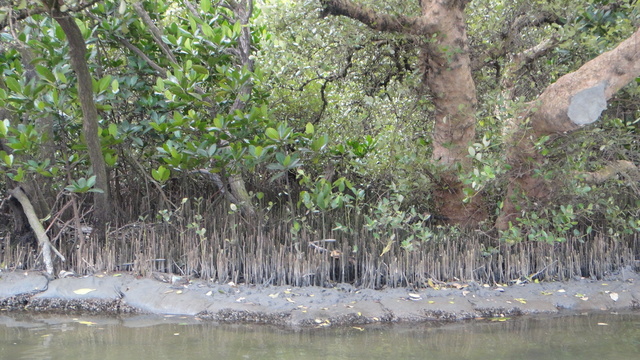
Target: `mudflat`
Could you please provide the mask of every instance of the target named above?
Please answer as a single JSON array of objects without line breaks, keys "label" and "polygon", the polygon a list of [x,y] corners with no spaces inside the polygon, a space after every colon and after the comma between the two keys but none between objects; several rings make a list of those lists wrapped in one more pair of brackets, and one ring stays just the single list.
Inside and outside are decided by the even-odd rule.
[{"label": "mudflat", "polygon": [[419,289],[410,288],[360,289],[348,284],[337,284],[333,287],[296,287],[237,284],[221,284],[199,279],[188,279],[164,273],[142,278],[126,273],[101,273],[80,277],[68,277],[51,280],[40,271],[0,272],[0,311],[16,311],[112,314],[133,313],[165,315],[169,314],[193,316],[200,319],[221,322],[270,324],[296,327],[315,326],[338,326],[390,322],[419,322],[433,320],[459,320],[479,318],[496,318],[536,314],[564,314],[602,312],[620,312],[640,310],[640,275],[630,270],[623,270],[602,280],[579,278],[569,281],[545,281],[537,283],[520,282],[509,285],[493,285],[471,282],[441,283]]}]

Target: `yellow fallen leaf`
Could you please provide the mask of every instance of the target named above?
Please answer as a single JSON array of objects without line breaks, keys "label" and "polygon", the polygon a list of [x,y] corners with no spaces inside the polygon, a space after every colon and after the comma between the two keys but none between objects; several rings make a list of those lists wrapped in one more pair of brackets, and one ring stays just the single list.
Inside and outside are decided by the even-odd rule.
[{"label": "yellow fallen leaf", "polygon": [[521,298],[516,298],[513,300],[515,300],[523,304],[525,304],[528,302],[525,299]]},{"label": "yellow fallen leaf", "polygon": [[286,298],[287,301],[291,303],[295,303],[295,301],[290,298]]},{"label": "yellow fallen leaf", "polygon": [[84,295],[94,291],[96,291],[96,289],[83,288],[81,289],[74,290],[74,292],[75,294]]},{"label": "yellow fallen leaf", "polygon": [[120,277],[123,275],[119,273],[118,274],[114,274],[113,277]]},{"label": "yellow fallen leaf", "polygon": [[273,294],[272,294],[267,295],[271,298],[277,298],[279,295],[279,293],[275,293]]},{"label": "yellow fallen leaf", "polygon": [[352,328],[360,331],[364,331],[364,328],[358,327],[352,327]]},{"label": "yellow fallen leaf", "polygon": [[184,292],[182,290],[178,290],[177,292],[176,290],[176,294],[181,294]]},{"label": "yellow fallen leaf", "polygon": [[546,291],[541,291],[541,294],[546,296],[551,295],[552,295],[552,292]]},{"label": "yellow fallen leaf", "polygon": [[439,285],[435,285],[432,279],[430,277],[428,280],[428,286],[434,289],[435,290],[439,290],[440,288],[440,286]]},{"label": "yellow fallen leaf", "polygon": [[433,304],[436,302],[432,300],[429,300],[428,302],[429,304]]},{"label": "yellow fallen leaf", "polygon": [[81,324],[89,326],[96,325],[96,323],[95,322],[87,321],[78,321],[79,324]]},{"label": "yellow fallen leaf", "polygon": [[395,240],[389,240],[389,241],[382,251],[380,255],[380,257],[381,257],[389,251],[391,250],[392,245],[394,241]]}]

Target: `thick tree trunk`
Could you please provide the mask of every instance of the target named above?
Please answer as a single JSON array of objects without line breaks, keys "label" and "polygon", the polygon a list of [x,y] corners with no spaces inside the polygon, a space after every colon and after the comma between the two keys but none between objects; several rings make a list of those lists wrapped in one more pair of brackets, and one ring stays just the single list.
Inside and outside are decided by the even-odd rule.
[{"label": "thick tree trunk", "polygon": [[395,32],[421,36],[426,43],[421,52],[421,58],[425,84],[430,91],[436,109],[433,137],[433,149],[432,162],[442,165],[443,171],[435,195],[440,214],[448,218],[450,222],[465,225],[472,225],[486,218],[481,196],[474,197],[469,203],[464,203],[463,185],[460,181],[458,175],[471,170],[471,161],[468,157],[468,147],[475,137],[475,110],[477,101],[475,85],[472,78],[464,12],[467,1],[422,0],[422,14],[418,17],[391,16],[386,14],[380,14],[370,9],[347,0],[322,0],[325,14],[346,16],[362,22],[375,30]]},{"label": "thick tree trunk", "polygon": [[553,188],[542,179],[533,176],[542,162],[542,157],[536,150],[534,144],[541,136],[558,134],[571,132],[596,121],[607,105],[607,100],[619,90],[640,75],[640,29],[610,52],[606,52],[586,63],[576,71],[563,76],[547,88],[531,106],[529,113],[522,117],[529,119],[530,127],[520,126],[511,136],[512,141],[509,145],[507,159],[511,166],[510,179],[502,212],[496,223],[498,229],[505,230],[518,216],[518,198],[523,195],[534,201],[543,201],[551,196]]},{"label": "thick tree trunk", "polygon": [[464,14],[464,2],[457,2],[422,1],[423,17],[437,20],[433,30],[435,36],[424,49],[423,58],[425,62],[425,81],[431,93],[436,110],[433,138],[433,161],[444,166],[444,171],[441,178],[442,182],[434,195],[440,206],[439,211],[453,223],[465,225],[472,225],[486,218],[481,197],[476,195],[469,203],[464,203],[463,185],[458,179],[459,171],[466,172],[471,169],[471,161],[468,157],[468,147],[475,137],[475,111],[477,102],[475,85],[472,77]]},{"label": "thick tree trunk", "polygon": [[103,155],[99,135],[98,115],[93,96],[92,78],[86,62],[86,45],[81,32],[75,21],[68,13],[60,11],[59,2],[55,2],[54,8],[50,9],[53,17],[58,23],[66,35],[69,47],[71,65],[77,77],[78,87],[78,97],[81,104],[83,115],[83,133],[96,180],[96,187],[104,192],[94,194],[94,213],[96,221],[96,227],[99,237],[104,231],[104,226],[109,220],[111,216],[111,207],[106,165]]}]

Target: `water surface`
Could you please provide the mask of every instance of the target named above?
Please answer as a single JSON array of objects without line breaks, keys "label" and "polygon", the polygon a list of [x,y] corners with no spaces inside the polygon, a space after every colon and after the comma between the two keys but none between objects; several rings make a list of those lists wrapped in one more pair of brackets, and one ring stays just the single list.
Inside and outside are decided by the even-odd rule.
[{"label": "water surface", "polygon": [[637,359],[640,353],[640,313],[612,315],[608,314],[555,317],[528,317],[509,319],[505,321],[474,321],[443,324],[431,323],[412,325],[369,326],[294,330],[270,326],[248,325],[225,325],[199,321],[189,317],[172,317],[140,316],[121,318],[82,316],[56,316],[0,313],[0,359],[63,359],[67,360],[84,359],[124,360],[131,359],[304,359],[382,359],[386,360],[423,359]]}]

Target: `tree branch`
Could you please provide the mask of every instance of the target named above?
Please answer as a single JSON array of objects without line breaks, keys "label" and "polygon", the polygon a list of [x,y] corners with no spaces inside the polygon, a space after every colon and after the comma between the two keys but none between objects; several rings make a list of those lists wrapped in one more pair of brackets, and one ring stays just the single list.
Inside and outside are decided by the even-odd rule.
[{"label": "tree branch", "polygon": [[380,31],[393,32],[418,35],[425,35],[435,32],[436,23],[428,21],[423,17],[407,17],[399,15],[394,16],[386,14],[381,14],[372,9],[362,5],[359,5],[349,0],[321,0],[323,11],[320,17],[325,17],[328,15],[343,16],[358,20],[372,29]]},{"label": "tree branch", "polygon": [[[21,10],[6,18],[4,21],[0,22],[0,32],[11,23],[22,20],[29,17],[33,15],[46,13],[50,12],[45,8],[41,7],[34,9],[25,9]],[[103,0],[89,0],[88,2],[80,4],[74,7],[70,7],[66,12],[73,13],[78,12],[83,10]]]},{"label": "tree branch", "polygon": [[600,184],[610,179],[619,174],[623,174],[629,177],[631,180],[636,182],[640,180],[640,171],[638,168],[633,162],[625,160],[618,160],[597,171],[583,173],[584,181],[590,184]]},{"label": "tree branch", "polygon": [[43,260],[45,264],[46,271],[49,275],[53,275],[53,265],[51,257],[51,250],[64,262],[65,260],[64,256],[59,253],[51,243],[42,224],[38,218],[30,201],[20,187],[16,187],[8,192],[19,201],[31,227],[36,237],[41,248],[42,248]]},{"label": "tree branch", "polygon": [[154,23],[140,2],[133,3],[133,7],[136,12],[142,21],[149,29],[156,43],[170,60],[170,61],[177,64],[177,61],[171,50],[163,40],[161,31]]},{"label": "tree branch", "polygon": [[606,107],[606,102],[621,88],[640,76],[640,27],[636,32],[612,50],[604,53],[586,63],[574,72],[564,75],[546,89],[531,106],[539,109],[531,114],[531,123],[537,136],[576,130],[582,126],[595,122]]},{"label": "tree branch", "polygon": [[157,75],[164,79],[167,77],[166,73],[166,69],[164,69],[146,55],[144,52],[124,38],[117,36],[118,41],[126,47],[126,48],[130,50],[141,58],[152,68],[159,74]]}]

